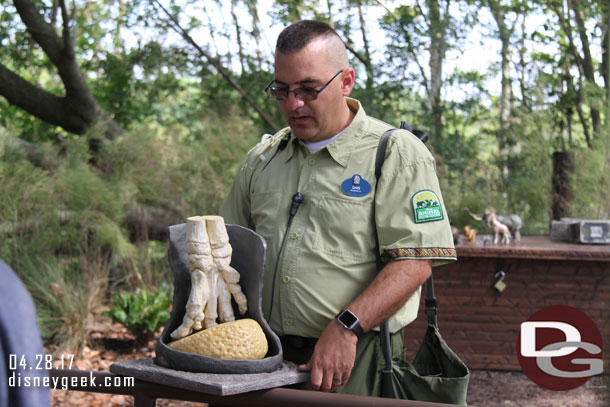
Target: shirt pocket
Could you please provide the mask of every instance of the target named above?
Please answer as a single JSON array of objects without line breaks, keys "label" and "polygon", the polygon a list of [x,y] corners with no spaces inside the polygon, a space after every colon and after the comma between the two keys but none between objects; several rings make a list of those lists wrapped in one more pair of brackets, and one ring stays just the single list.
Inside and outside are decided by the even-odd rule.
[{"label": "shirt pocket", "polygon": [[279,206],[281,201],[281,191],[270,191],[268,192],[256,193],[251,196],[251,214],[253,223],[255,226],[255,231],[259,234],[263,236],[266,241],[268,249],[271,248],[276,230],[276,226],[278,219]]},{"label": "shirt pocket", "polygon": [[316,217],[315,234],[313,249],[334,257],[346,260],[370,261],[375,259],[375,242],[373,216],[373,201],[369,201],[323,196],[318,205],[318,213]]}]

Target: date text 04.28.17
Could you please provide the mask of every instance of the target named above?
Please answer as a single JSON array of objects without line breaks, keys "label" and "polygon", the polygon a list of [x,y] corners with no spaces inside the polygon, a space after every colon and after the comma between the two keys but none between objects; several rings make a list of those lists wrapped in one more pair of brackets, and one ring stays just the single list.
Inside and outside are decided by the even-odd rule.
[{"label": "date text 04.28.17", "polygon": [[13,354],[9,354],[9,370],[15,371],[16,370],[49,370],[53,368],[62,369],[71,369],[74,359],[74,354],[62,354],[57,358],[50,354],[21,355]]}]

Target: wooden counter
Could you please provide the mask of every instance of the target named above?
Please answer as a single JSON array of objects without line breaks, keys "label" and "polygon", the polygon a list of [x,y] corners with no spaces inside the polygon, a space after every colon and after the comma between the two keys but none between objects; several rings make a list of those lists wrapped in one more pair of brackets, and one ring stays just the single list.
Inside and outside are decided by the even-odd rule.
[{"label": "wooden counter", "polygon": [[456,245],[458,258],[464,257],[475,258],[505,258],[555,260],[594,261],[599,261],[610,262],[610,245],[591,245],[561,242],[551,241],[548,236],[523,236],[520,242],[513,242],[509,245],[492,245],[489,243],[493,241],[493,236],[485,235],[477,237],[477,243],[473,245],[462,243]]},{"label": "wooden counter", "polygon": [[[534,312],[551,305],[568,305],[583,311],[597,324],[604,342],[604,363],[606,373],[610,368],[610,245],[585,245],[551,241],[547,236],[523,236],[519,243],[506,246],[486,246],[481,243],[489,236],[478,236],[478,245],[456,245],[458,261],[434,269],[435,288],[439,304],[439,329],[449,346],[472,368],[508,370],[521,370],[516,354],[516,345],[521,323],[526,321]],[[407,327],[405,335],[408,355],[412,358],[425,331],[426,325],[423,300],[417,320]],[[501,293],[493,288],[497,271],[504,271],[506,287]]]}]

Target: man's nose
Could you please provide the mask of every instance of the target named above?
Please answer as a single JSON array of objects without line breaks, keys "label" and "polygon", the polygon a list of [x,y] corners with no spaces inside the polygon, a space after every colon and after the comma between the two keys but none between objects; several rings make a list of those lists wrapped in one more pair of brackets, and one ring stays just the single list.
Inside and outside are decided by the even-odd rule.
[{"label": "man's nose", "polygon": [[286,107],[290,110],[295,110],[300,107],[304,106],[304,101],[303,101],[296,97],[295,93],[293,92],[289,92],[285,101]]}]

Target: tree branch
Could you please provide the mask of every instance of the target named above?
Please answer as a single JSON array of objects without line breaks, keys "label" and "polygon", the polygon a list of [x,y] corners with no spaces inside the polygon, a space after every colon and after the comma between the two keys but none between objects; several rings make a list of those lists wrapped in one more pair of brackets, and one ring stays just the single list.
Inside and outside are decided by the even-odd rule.
[{"label": "tree branch", "polygon": [[[551,7],[559,19],[560,25],[566,34],[572,55],[575,59],[579,74],[579,78],[583,78],[591,84],[595,84],[594,71],[593,64],[589,48],[589,44],[584,23],[584,19],[579,8],[579,3],[574,1],[569,0],[567,3],[567,18],[563,15],[562,11],[558,9],[556,4],[551,3]],[[573,30],[570,21],[570,11],[573,11],[577,27],[577,31],[581,39],[584,57],[580,52],[576,46],[573,36]],[[599,110],[590,105],[590,114],[594,133],[598,132],[600,124],[600,115]],[[582,115],[581,121],[584,127],[584,114],[578,109],[579,115]],[[590,147],[591,143],[586,130],[584,135],[587,136],[587,142]],[[579,95],[582,95],[582,84],[578,90]]]},{"label": "tree branch", "polygon": [[357,51],[352,46],[353,42],[350,37],[346,37],[346,41],[344,41],[344,43],[347,49],[363,64],[368,68],[370,65],[370,61],[364,56]]},{"label": "tree branch", "polygon": [[31,84],[1,64],[0,65],[0,95],[4,96],[10,104],[14,105],[26,111],[36,117],[48,123],[60,126],[66,130],[76,134],[81,134],[87,128],[90,123],[82,119],[79,115],[75,115],[71,110],[65,98],[59,97],[43,90]]},{"label": "tree branch", "polygon": [[[576,27],[581,41],[583,53],[582,63],[586,81],[595,86],[595,72],[594,65],[590,49],[590,45],[585,25],[585,17],[581,8],[581,4],[577,1],[571,0],[569,2],[572,6],[576,23]],[[601,119],[599,110],[590,104],[591,111],[590,114],[592,121],[593,131],[597,134],[600,127]]]},{"label": "tree branch", "polygon": [[34,39],[41,47],[56,68],[65,88],[66,94],[65,98],[60,98],[63,108],[62,113],[66,117],[51,117],[42,110],[55,111],[53,105],[45,105],[37,108],[31,105],[29,97],[37,92],[45,101],[49,101],[49,94],[42,90],[34,91],[33,86],[5,68],[3,73],[4,79],[9,78],[12,74],[20,79],[22,84],[28,84],[27,91],[22,94],[25,100],[21,100],[14,94],[10,83],[4,83],[3,89],[10,94],[10,102],[47,122],[60,125],[69,131],[78,134],[84,133],[88,126],[103,115],[102,110],[93,96],[76,61],[69,28],[70,17],[64,0],[59,1],[63,22],[63,38],[58,37],[54,26],[46,22],[33,0],[14,0],[15,7],[27,29]]},{"label": "tree branch", "polygon": [[59,2],[62,14],[62,28],[63,40],[65,51],[69,57],[74,58],[74,53],[73,44],[71,36],[69,24],[70,18],[67,8],[65,4],[65,0],[59,0]]},{"label": "tree branch", "polygon": [[369,64],[365,64],[367,74],[367,78],[366,85],[368,89],[371,89],[373,85],[373,73],[370,54],[369,45],[366,33],[365,21],[363,16],[362,5],[361,1],[357,0],[357,5],[360,25],[363,42],[364,43],[365,57]]},{"label": "tree branch", "polygon": [[556,4],[551,2],[550,5],[551,8],[555,13],[558,17],[560,25],[566,34],[568,38],[569,45],[573,55],[577,63],[577,67],[581,76],[583,75],[583,63],[582,58],[575,45],[573,40],[572,33],[572,28],[570,22],[563,16],[562,11],[557,8]]},{"label": "tree branch", "polygon": [[526,48],[525,47],[525,23],[526,19],[524,14],[523,16],[521,26],[521,34],[519,42],[519,72],[520,74],[519,79],[519,83],[523,104],[529,113],[532,109],[528,100],[525,79],[526,66],[525,57]]},{"label": "tree branch", "polygon": [[594,73],[594,69],[590,50],[590,46],[588,38],[584,21],[584,16],[579,6],[578,2],[570,1],[576,22],[576,26],[579,36],[581,40],[584,57],[583,58],[583,67],[586,79],[591,82],[595,82]]},{"label": "tree branch", "polygon": [[56,22],[58,5],[58,0],[53,0],[52,10],[51,21],[51,25],[53,25],[54,26]]},{"label": "tree branch", "polygon": [[[353,46],[354,42],[349,36],[344,34],[345,38],[344,44],[347,50],[348,50],[365,66],[367,73],[370,72],[370,68],[371,64],[370,59],[364,56],[356,50]],[[329,18],[329,25],[335,30],[337,30],[332,11],[331,2],[327,1],[328,12]],[[371,74],[366,74],[369,76]]]},{"label": "tree branch", "polygon": [[232,16],[235,29],[236,37],[238,45],[238,54],[242,72],[246,72],[246,65],[245,58],[243,50],[243,45],[241,37],[241,31],[239,23],[239,20],[235,11],[236,2],[235,0],[231,0],[231,7],[230,12]]},{"label": "tree branch", "polygon": [[387,7],[381,0],[376,0],[377,3],[382,7],[390,14],[397,18],[398,20],[398,17],[395,12],[394,12]]},{"label": "tree branch", "polygon": [[426,93],[426,94],[430,95],[431,91],[430,90],[430,84],[428,79],[424,68],[420,62],[414,48],[410,45],[408,47],[409,53],[413,56],[413,60],[416,64],[417,65],[420,72]]},{"label": "tree branch", "polygon": [[62,42],[55,32],[55,27],[45,21],[34,2],[30,0],[13,0],[14,4],[23,22],[26,26],[27,30],[32,36],[34,40],[38,43],[54,65],[61,61],[61,55],[63,48]]},{"label": "tree branch", "polygon": [[268,112],[254,101],[247,93],[236,81],[231,74],[220,62],[201,47],[195,41],[186,30],[182,27],[174,16],[157,0],[150,0],[158,6],[171,21],[171,28],[179,34],[189,43],[216,68],[216,69],[229,83],[232,87],[238,91],[247,102],[251,106],[256,110],[266,123],[276,131],[279,131],[280,127],[276,125]]}]

